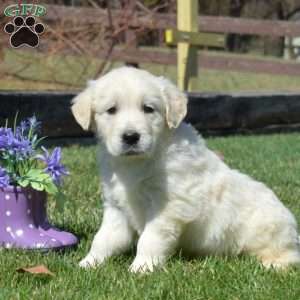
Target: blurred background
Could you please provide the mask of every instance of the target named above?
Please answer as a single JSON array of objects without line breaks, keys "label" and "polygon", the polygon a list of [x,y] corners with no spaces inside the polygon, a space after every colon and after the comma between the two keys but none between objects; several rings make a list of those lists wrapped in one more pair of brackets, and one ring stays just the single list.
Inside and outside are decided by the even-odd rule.
[{"label": "blurred background", "polygon": [[[176,28],[176,0],[170,0],[64,0],[50,0],[48,1],[30,1],[34,4],[44,5],[48,12],[38,20],[46,26],[46,30],[40,37],[40,45],[36,48],[22,47],[14,50],[9,43],[9,36],[2,29],[0,35],[0,90],[78,90],[86,85],[87,80],[99,77],[113,67],[126,64],[150,70],[155,74],[164,75],[176,81],[176,45],[167,44],[165,40],[165,29]],[[207,92],[262,91],[300,91],[300,28],[298,37],[294,27],[290,28],[286,21],[300,25],[300,0],[199,0],[199,31],[214,33],[214,30],[223,36],[223,41],[214,45],[203,45],[197,46],[199,56],[197,90]],[[2,27],[13,19],[2,15],[0,20]],[[2,10],[13,1],[4,1],[0,5]],[[258,22],[263,21],[271,21],[268,23],[253,23],[253,19]],[[237,23],[237,19],[242,21]]]}]

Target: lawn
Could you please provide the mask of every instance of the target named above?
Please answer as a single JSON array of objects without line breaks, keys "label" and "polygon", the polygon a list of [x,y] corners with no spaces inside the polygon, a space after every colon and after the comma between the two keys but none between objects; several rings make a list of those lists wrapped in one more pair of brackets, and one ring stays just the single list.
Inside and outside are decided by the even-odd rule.
[{"label": "lawn", "polygon": [[[111,259],[104,265],[95,270],[86,271],[78,268],[78,261],[87,253],[93,236],[101,223],[101,194],[95,158],[97,146],[74,144],[63,148],[64,160],[72,174],[64,181],[67,195],[64,216],[54,209],[54,201],[50,198],[49,205],[50,216],[55,224],[61,225],[80,236],[81,241],[77,249],[63,253],[50,253],[46,254],[2,249],[0,257],[0,299],[110,299],[178,299],[182,300],[189,299],[260,299],[264,300],[273,299],[300,299],[300,270],[295,269],[283,272],[263,269],[255,259],[249,257],[231,258],[210,257],[188,260],[178,255],[172,258],[164,269],[146,276],[130,274],[127,270],[134,254],[134,250],[127,255]],[[264,136],[238,136],[207,139],[211,148],[222,152],[227,163],[231,166],[247,173],[267,183],[293,212],[300,222],[300,208],[299,204],[300,194],[300,136],[296,134]],[[17,273],[16,268],[36,265],[44,264],[56,275],[52,277],[43,277]]]}]

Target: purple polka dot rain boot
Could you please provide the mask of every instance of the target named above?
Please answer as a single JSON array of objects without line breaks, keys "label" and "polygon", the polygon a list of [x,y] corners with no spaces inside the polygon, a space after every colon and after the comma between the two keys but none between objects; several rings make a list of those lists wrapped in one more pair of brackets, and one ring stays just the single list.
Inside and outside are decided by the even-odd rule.
[{"label": "purple polka dot rain boot", "polygon": [[58,241],[65,247],[70,247],[75,246],[78,242],[77,237],[71,233],[61,230],[51,225],[49,221],[47,216],[46,199],[46,194],[37,191],[33,191],[34,202],[33,200],[34,219],[41,233],[53,237],[51,238]]},{"label": "purple polka dot rain boot", "polygon": [[63,244],[58,240],[49,235],[47,235],[40,231],[33,217],[34,200],[34,191],[30,189],[25,189],[18,187],[8,187],[0,190],[0,246],[6,248],[38,249],[42,249],[46,250],[63,248]]}]

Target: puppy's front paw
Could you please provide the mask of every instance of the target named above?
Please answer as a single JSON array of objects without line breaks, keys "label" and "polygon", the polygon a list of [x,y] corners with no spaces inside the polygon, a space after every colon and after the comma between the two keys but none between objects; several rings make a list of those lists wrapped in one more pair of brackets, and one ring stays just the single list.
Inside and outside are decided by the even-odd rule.
[{"label": "puppy's front paw", "polygon": [[142,273],[153,272],[155,267],[162,264],[164,260],[158,257],[136,257],[133,262],[129,268],[129,271],[133,273]]},{"label": "puppy's front paw", "polygon": [[129,268],[129,271],[133,273],[142,273],[153,272],[154,266],[152,265],[154,264],[149,261],[139,261],[136,259],[135,259]]},{"label": "puppy's front paw", "polygon": [[94,268],[101,264],[104,260],[103,258],[98,258],[92,255],[93,254],[88,254],[86,257],[79,262],[79,266],[83,268]]}]

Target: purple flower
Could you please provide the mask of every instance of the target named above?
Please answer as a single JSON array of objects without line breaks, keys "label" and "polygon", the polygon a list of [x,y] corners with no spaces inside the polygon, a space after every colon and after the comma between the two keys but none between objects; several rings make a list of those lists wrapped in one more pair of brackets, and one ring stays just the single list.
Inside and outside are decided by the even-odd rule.
[{"label": "purple flower", "polygon": [[35,131],[40,129],[41,122],[37,121],[37,120],[36,116],[34,116],[30,118],[29,117],[27,121],[30,127],[34,130],[35,130]]},{"label": "purple flower", "polygon": [[9,127],[8,129],[4,128],[0,128],[0,151],[3,154],[15,157],[16,160],[22,160],[28,158],[33,152],[32,146],[30,140],[27,139],[23,137],[15,137],[11,129]]},{"label": "purple flower", "polygon": [[9,186],[10,182],[10,179],[5,169],[1,167],[0,168],[0,188],[4,188],[8,186]]},{"label": "purple flower", "polygon": [[12,128],[7,128],[1,127],[0,130],[0,150],[6,150],[11,143],[14,138],[13,133],[11,129]]},{"label": "purple flower", "polygon": [[24,139],[20,140],[15,139],[13,143],[11,152],[16,156],[16,158],[21,160],[29,157],[32,155],[33,151],[31,143],[28,139]]},{"label": "purple flower", "polygon": [[28,125],[29,125],[27,121],[21,121],[20,125],[16,127],[16,137],[20,139],[27,135],[30,128]]},{"label": "purple flower", "polygon": [[53,179],[54,183],[59,184],[57,185],[61,184],[62,177],[63,175],[67,175],[70,173],[66,170],[65,166],[60,163],[61,157],[61,148],[57,147],[53,150],[52,154],[48,154],[50,153],[43,146],[42,148],[45,154],[43,155],[39,155],[36,157],[46,163],[47,167],[45,169],[46,172],[51,175],[52,179]]},{"label": "purple flower", "polygon": [[[2,154],[15,157],[16,160],[22,160],[27,158],[31,155],[33,154],[32,144],[31,143],[29,139],[20,134],[16,134],[16,137],[14,134],[11,128],[0,128],[0,152],[2,152]],[[21,133],[21,129],[17,129],[20,131]]]},{"label": "purple flower", "polygon": [[31,131],[31,135],[35,135],[34,134],[39,132],[40,130],[40,126],[41,122],[38,122],[35,116],[32,117],[25,120],[21,121],[20,125],[16,127],[16,136],[18,139],[22,139],[23,138],[28,137],[30,129]]}]

